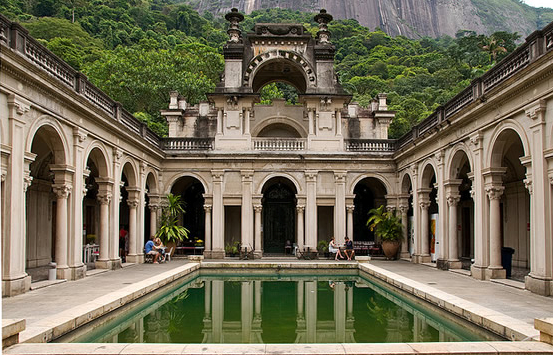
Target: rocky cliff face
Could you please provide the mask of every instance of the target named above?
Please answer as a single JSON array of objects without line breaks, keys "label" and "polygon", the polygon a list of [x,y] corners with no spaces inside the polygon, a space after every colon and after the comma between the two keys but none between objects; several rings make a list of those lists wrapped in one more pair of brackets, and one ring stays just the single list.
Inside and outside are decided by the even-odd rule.
[{"label": "rocky cliff face", "polygon": [[529,34],[537,29],[537,15],[536,10],[515,0],[492,1],[482,0],[216,0],[183,0],[197,9],[201,13],[208,11],[216,14],[227,13],[232,6],[249,15],[252,11],[276,7],[309,12],[318,12],[319,9],[324,8],[337,19],[355,19],[363,25],[372,29],[379,27],[389,34],[394,35],[402,35],[412,38],[424,36],[437,37],[443,35],[454,36],[457,31],[463,29],[476,31],[477,33],[490,34],[496,31],[518,32],[524,36]]}]

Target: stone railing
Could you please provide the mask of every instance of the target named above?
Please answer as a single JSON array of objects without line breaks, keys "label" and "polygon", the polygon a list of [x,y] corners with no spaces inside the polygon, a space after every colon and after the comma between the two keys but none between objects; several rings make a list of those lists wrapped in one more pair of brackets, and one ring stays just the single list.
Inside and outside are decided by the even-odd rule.
[{"label": "stone railing", "polygon": [[298,151],[305,150],[306,144],[306,139],[298,138],[252,138],[252,142],[253,150],[272,151]]},{"label": "stone railing", "polygon": [[161,148],[165,150],[172,151],[183,151],[206,150],[212,150],[213,146],[214,138],[163,138],[161,141]]},{"label": "stone railing", "polygon": [[491,69],[480,77],[472,81],[471,85],[457,95],[421,122],[410,131],[396,141],[396,149],[402,149],[415,143],[415,141],[429,132],[437,131],[446,125],[442,123],[449,121],[449,118],[457,114],[463,109],[475,102],[479,100],[483,102],[486,100],[485,94],[487,94],[500,84],[504,82],[536,60],[553,50],[553,22],[540,31],[536,31],[526,38],[526,42],[519,47]]},{"label": "stone railing", "polygon": [[395,150],[396,140],[370,139],[345,139],[345,145],[346,151],[363,152],[376,152],[393,153]]},{"label": "stone railing", "polygon": [[[145,125],[128,112],[106,94],[99,89],[88,80],[85,75],[75,70],[29,35],[27,30],[17,23],[12,22],[4,16],[0,14],[0,46],[5,46],[10,48],[25,58],[31,63],[62,83],[83,97],[91,104],[110,118],[120,122],[130,130],[149,142],[156,147],[160,148],[160,138]],[[6,49],[1,48],[2,51]]]}]

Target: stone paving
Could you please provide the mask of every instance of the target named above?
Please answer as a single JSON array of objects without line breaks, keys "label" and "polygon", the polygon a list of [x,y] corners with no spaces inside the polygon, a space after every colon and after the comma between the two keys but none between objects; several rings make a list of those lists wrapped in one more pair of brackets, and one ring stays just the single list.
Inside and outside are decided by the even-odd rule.
[{"label": "stone paving", "polygon": [[[181,267],[189,262],[185,259],[175,259],[169,263],[156,265],[150,264],[142,264],[100,274],[76,281],[63,283],[31,291],[25,294],[2,300],[2,318],[25,318],[28,327],[45,318],[53,316],[74,307],[87,303],[107,294],[119,291],[131,285],[165,272]],[[394,261],[372,260],[371,264],[434,288],[531,324],[534,318],[553,317],[553,297],[545,297],[533,294],[527,291],[499,284],[476,280],[469,277],[403,261]],[[267,263],[286,262],[300,262],[294,259],[272,259],[263,261]],[[332,264],[334,261],[318,261],[319,263]]]}]

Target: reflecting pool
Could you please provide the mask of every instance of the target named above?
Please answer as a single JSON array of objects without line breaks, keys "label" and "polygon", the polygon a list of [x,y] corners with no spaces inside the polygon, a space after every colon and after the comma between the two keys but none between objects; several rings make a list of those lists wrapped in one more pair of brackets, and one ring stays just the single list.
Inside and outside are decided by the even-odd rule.
[{"label": "reflecting pool", "polygon": [[433,310],[407,295],[394,294],[389,286],[379,284],[359,276],[321,275],[312,276],[298,275],[287,275],[283,277],[249,276],[237,275],[221,277],[202,273],[192,280],[173,286],[148,300],[122,311],[115,317],[104,318],[59,340],[63,342],[170,343],[335,343],[432,342],[502,340],[490,333],[452,316],[444,316],[445,312]]}]

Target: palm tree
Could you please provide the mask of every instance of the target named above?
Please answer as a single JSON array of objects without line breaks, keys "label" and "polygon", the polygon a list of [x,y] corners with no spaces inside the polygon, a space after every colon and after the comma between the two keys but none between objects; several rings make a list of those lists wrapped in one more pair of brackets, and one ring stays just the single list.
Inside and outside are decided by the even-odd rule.
[{"label": "palm tree", "polygon": [[156,234],[164,243],[171,242],[178,242],[188,238],[189,230],[182,226],[178,225],[178,218],[181,213],[186,213],[184,209],[184,203],[181,199],[181,195],[174,195],[170,193],[166,196],[168,203],[162,210],[160,228]]}]

